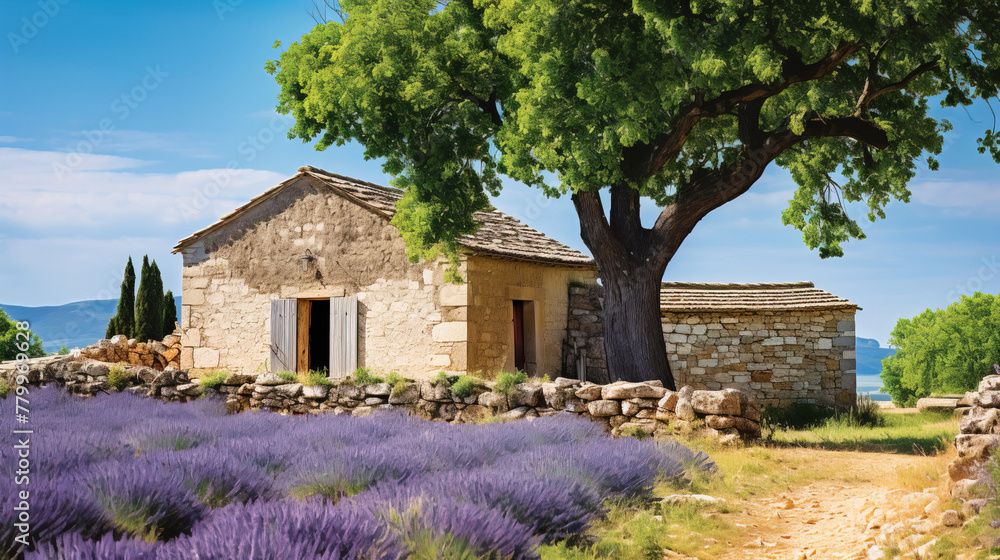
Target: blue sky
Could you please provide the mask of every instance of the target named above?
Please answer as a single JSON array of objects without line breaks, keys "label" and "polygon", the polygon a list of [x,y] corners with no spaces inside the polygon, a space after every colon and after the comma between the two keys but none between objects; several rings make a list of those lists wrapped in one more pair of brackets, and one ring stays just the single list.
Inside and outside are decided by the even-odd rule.
[{"label": "blue sky", "polygon": [[[181,261],[169,252],[176,242],[308,164],[385,185],[389,181],[376,162],[365,162],[356,144],[318,152],[310,145],[284,138],[290,123],[273,112],[278,87],[262,67],[279,53],[271,48],[276,39],[287,45],[312,28],[309,0],[277,2],[233,0],[118,2],[91,0],[6,0],[0,8],[0,275],[0,302],[21,305],[46,305],[117,296],[124,259],[148,254],[161,265],[165,287],[179,293]],[[974,291],[1000,293],[999,166],[975,151],[975,138],[994,121],[985,106],[941,112],[953,122],[939,172],[921,172],[912,184],[912,203],[891,203],[886,221],[863,225],[869,238],[845,245],[846,257],[824,261],[805,247],[797,230],[781,225],[780,215],[795,188],[789,176],[775,166],[744,196],[701,221],[667,270],[666,280],[718,282],[780,282],[808,280],[865,308],[858,316],[858,335],[885,341],[898,318],[947,305]],[[569,199],[550,199],[514,185],[495,201],[497,207],[571,246],[586,251]],[[644,214],[650,222],[657,210],[650,204]]]}]

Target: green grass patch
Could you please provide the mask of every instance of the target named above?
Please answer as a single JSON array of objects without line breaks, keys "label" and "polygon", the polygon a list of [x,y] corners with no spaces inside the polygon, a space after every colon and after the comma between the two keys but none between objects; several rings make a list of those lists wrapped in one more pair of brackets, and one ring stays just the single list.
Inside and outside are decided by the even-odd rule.
[{"label": "green grass patch", "polygon": [[290,491],[289,496],[293,498],[301,500],[314,496],[322,496],[324,499],[332,504],[336,504],[341,500],[361,493],[368,489],[368,485],[362,482],[353,481],[331,477],[331,478],[293,487]]},{"label": "green grass patch", "polygon": [[483,385],[480,380],[467,375],[463,375],[458,378],[451,387],[452,393],[456,396],[463,399],[471,395],[476,388]]},{"label": "green grass patch", "polygon": [[821,425],[808,429],[775,430],[771,436],[772,442],[777,445],[815,447],[832,450],[905,453],[926,455],[940,453],[950,448],[952,439],[957,435],[959,419],[951,413],[924,412],[913,414],[884,414],[884,426],[872,427],[857,425],[848,418],[828,418]]},{"label": "green grass patch", "polygon": [[289,382],[296,382],[299,376],[295,373],[287,371],[276,372],[276,375],[285,380]]},{"label": "green grass patch", "polygon": [[386,382],[385,378],[381,376],[372,373],[370,369],[365,367],[361,367],[354,372],[351,379],[355,384],[360,385],[377,384]]},{"label": "green grass patch", "polygon": [[16,385],[6,380],[0,379],[0,398],[6,398],[7,395],[16,389]]},{"label": "green grass patch", "polygon": [[228,371],[215,371],[208,375],[201,377],[201,386],[206,389],[216,389],[223,384],[230,374]]},{"label": "green grass patch", "polygon": [[508,372],[503,372],[498,375],[496,379],[496,383],[494,387],[494,392],[506,395],[510,395],[516,385],[527,382],[528,378],[526,373],[518,371],[514,373]]},{"label": "green grass patch", "polygon": [[299,373],[297,377],[298,381],[304,385],[315,386],[319,385],[324,386],[329,386],[333,385],[325,368],[321,370],[310,370],[306,372]]}]

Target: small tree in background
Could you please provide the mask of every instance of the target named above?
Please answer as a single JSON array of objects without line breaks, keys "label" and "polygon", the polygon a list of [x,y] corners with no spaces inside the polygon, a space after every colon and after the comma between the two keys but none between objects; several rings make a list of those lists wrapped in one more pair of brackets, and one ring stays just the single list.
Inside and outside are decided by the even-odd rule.
[{"label": "small tree in background", "polygon": [[0,308],[0,361],[15,360],[18,353],[22,352],[23,345],[26,341],[29,345],[23,352],[30,358],[41,357],[47,355],[42,346],[42,340],[30,331],[27,332],[27,342],[23,335],[18,338],[18,333],[23,332],[17,328],[17,322],[9,317],[4,310]]},{"label": "small tree in background", "polygon": [[109,321],[105,338],[110,338],[118,334],[131,338],[135,336],[135,281],[136,277],[131,257],[130,256],[126,266],[116,313]]},{"label": "small tree in background", "polygon": [[162,283],[156,263],[149,264],[148,256],[144,256],[138,290],[135,299],[135,339],[142,341],[160,339],[160,333],[163,322],[163,304]]},{"label": "small tree in background", "polygon": [[177,319],[177,312],[175,299],[172,291],[168,290],[164,296],[163,300],[164,316],[162,338],[173,333]]}]

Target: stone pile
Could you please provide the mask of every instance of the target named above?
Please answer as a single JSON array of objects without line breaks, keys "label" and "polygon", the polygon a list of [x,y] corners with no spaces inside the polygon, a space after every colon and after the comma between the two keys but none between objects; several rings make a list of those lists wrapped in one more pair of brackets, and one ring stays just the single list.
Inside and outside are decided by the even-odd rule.
[{"label": "stone pile", "polygon": [[[392,386],[387,383],[358,384],[349,379],[336,384],[308,385],[271,373],[249,374],[230,374],[220,383],[204,387],[199,379],[189,379],[186,372],[168,367],[161,371],[149,366],[120,366],[137,385],[125,389],[137,394],[166,401],[184,401],[205,395],[223,397],[230,412],[261,409],[293,414],[328,413],[366,416],[377,410],[403,409],[425,419],[463,423],[477,423],[494,416],[503,421],[553,415],[560,412],[576,413],[600,423],[616,435],[646,436],[679,432],[695,432],[727,441],[752,440],[760,437],[760,410],[748,393],[735,389],[708,391],[685,387],[678,391],[666,390],[659,381],[637,383],[621,382],[603,385],[563,378],[550,382],[519,383],[506,393],[496,391],[494,383],[484,382],[475,385],[467,396],[454,395],[448,383],[429,381],[405,382]],[[107,383],[111,364],[83,357],[60,356],[32,360],[29,364],[29,384],[59,383],[75,394],[89,395],[116,390]],[[14,362],[0,363],[0,377],[10,380],[14,374]]]},{"label": "stone pile", "polygon": [[959,456],[948,467],[950,477],[953,483],[951,492],[953,497],[963,502],[963,512],[973,515],[978,514],[990,499],[994,499],[996,495],[986,464],[994,454],[996,448],[1000,442],[1000,375],[991,375],[981,379],[977,392],[967,392],[963,400],[971,406],[965,413],[961,421],[955,443]]},{"label": "stone pile", "polygon": [[123,335],[117,335],[109,339],[102,339],[95,344],[84,348],[80,352],[80,356],[103,362],[125,364],[149,367],[161,371],[170,368],[179,369],[180,365],[181,343],[181,337],[178,332],[167,336],[161,341],[138,342]]},{"label": "stone pile", "polygon": [[[177,370],[169,367],[161,371],[149,366],[135,365],[117,365],[82,357],[66,356],[50,356],[29,360],[27,377],[29,385],[43,385],[55,383],[64,387],[67,392],[84,396],[88,396],[115,391],[108,381],[109,372],[118,366],[133,385],[124,390],[141,395],[155,397],[165,401],[183,401],[201,394],[200,388],[189,380],[185,371]],[[0,379],[13,386],[17,373],[16,362],[0,362]]]}]

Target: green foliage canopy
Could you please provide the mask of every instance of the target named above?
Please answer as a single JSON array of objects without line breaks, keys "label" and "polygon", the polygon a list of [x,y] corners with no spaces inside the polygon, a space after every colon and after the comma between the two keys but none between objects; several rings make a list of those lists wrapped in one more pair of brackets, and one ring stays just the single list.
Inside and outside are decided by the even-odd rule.
[{"label": "green foliage canopy", "polygon": [[[933,170],[949,123],[930,115],[931,100],[949,108],[996,96],[1000,77],[1000,18],[995,0],[837,0],[753,2],[722,0],[686,2],[575,0],[343,0],[344,21],[320,24],[265,66],[281,87],[277,111],[296,117],[289,137],[316,142],[317,150],[355,140],[364,146],[366,158],[384,158],[384,168],[406,192],[393,223],[402,231],[412,258],[455,249],[454,237],[474,230],[471,212],[488,208],[488,196],[500,192],[502,174],[554,196],[625,185],[666,208],[651,233],[651,247],[672,250],[703,215],[746,191],[771,160],[790,171],[799,188],[783,216],[822,257],[842,255],[841,243],[865,235],[841,203],[864,202],[870,220],[885,217],[884,208],[893,199],[909,201],[907,185],[921,161]],[[980,144],[1000,162],[1000,142],[987,130]]]},{"label": "green foliage canopy", "polygon": [[156,261],[149,265],[148,256],[144,256],[138,290],[135,297],[135,338],[140,341],[155,340],[161,340],[164,321],[162,281]]},{"label": "green foliage canopy", "polygon": [[[30,358],[46,356],[41,339],[30,331],[18,330],[17,321],[13,320],[4,310],[0,308],[0,361],[15,360],[18,354],[23,352]],[[27,349],[23,350],[23,344],[28,343]]]},{"label": "green foliage canopy", "polygon": [[1000,362],[1000,296],[978,293],[971,296],[963,296],[960,301],[943,310],[927,310],[912,319],[900,319],[891,334],[889,343],[898,348],[896,355],[883,359],[883,371],[881,375],[885,389],[897,404],[911,406],[919,399],[934,393],[959,393],[975,389],[982,377],[993,373],[993,364]]}]

